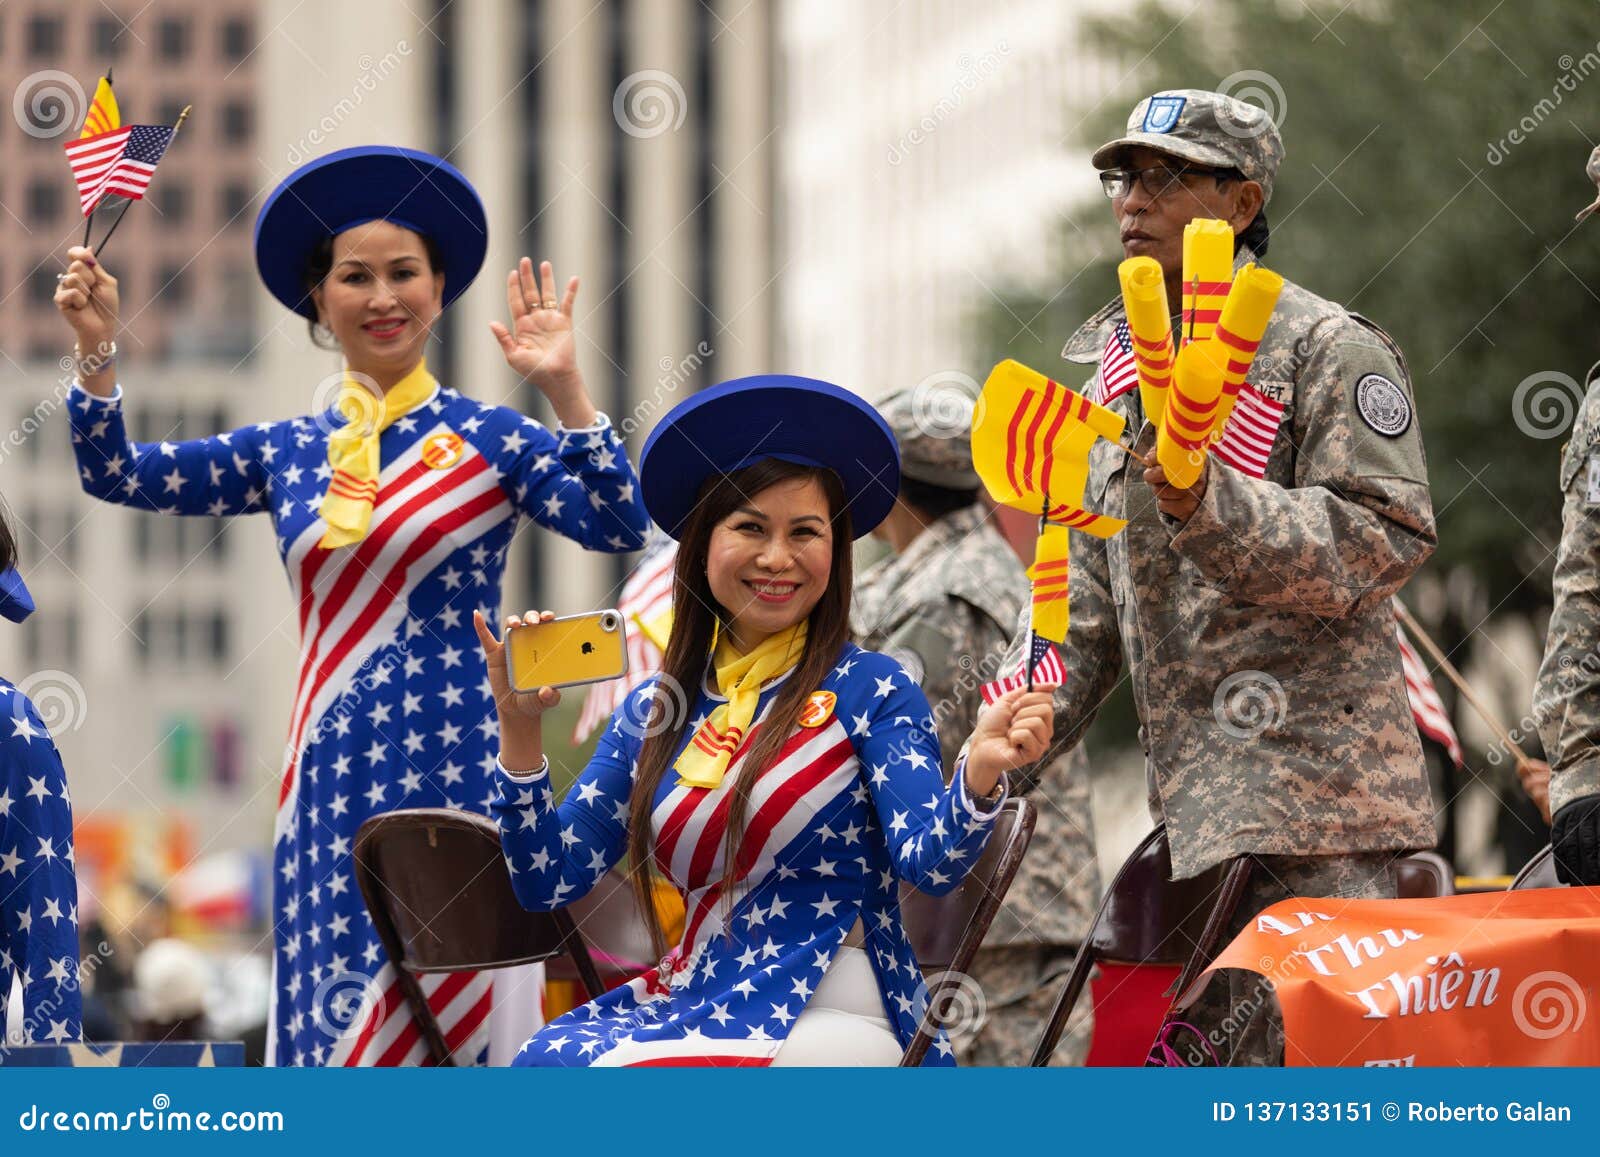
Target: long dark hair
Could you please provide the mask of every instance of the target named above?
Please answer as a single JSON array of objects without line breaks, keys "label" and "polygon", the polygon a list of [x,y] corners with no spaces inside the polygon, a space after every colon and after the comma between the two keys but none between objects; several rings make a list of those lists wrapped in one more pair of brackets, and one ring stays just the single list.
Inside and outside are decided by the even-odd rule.
[{"label": "long dark hair", "polygon": [[[673,579],[673,620],[660,679],[668,688],[682,688],[685,716],[649,734],[642,745],[630,801],[628,847],[635,896],[658,956],[668,948],[654,904],[650,882],[654,866],[652,815],[656,794],[675,757],[689,722],[688,715],[704,679],[714,631],[723,612],[712,593],[706,571],[713,528],[751,497],[780,482],[815,477],[826,495],[833,536],[833,550],[828,585],[808,617],[807,640],[798,664],[780,689],[765,722],[755,731],[730,799],[724,845],[724,872],[720,887],[723,901],[729,903],[738,872],[738,856],[754,785],[794,730],[808,697],[828,675],[849,637],[848,615],[853,578],[851,521],[840,479],[830,470],[768,458],[734,472],[708,480],[680,538]],[[660,723],[674,708],[673,696],[658,691],[651,724]]]}]

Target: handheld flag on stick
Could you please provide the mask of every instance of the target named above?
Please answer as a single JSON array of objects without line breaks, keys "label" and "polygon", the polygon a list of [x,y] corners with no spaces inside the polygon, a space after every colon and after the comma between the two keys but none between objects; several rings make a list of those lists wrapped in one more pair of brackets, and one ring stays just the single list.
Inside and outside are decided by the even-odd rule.
[{"label": "handheld flag on stick", "polygon": [[1233,274],[1234,232],[1226,222],[1209,218],[1195,218],[1185,226],[1182,251],[1183,299],[1182,330],[1185,341],[1204,340],[1210,337],[1219,319],[1223,303],[1230,290]]},{"label": "handheld flag on stick", "polygon": [[1192,487],[1200,476],[1217,415],[1227,360],[1225,348],[1212,337],[1204,340],[1187,342],[1177,355],[1172,388],[1157,435],[1157,458],[1171,484],[1182,489]]},{"label": "handheld flag on stick", "polygon": [[1237,275],[1223,307],[1214,335],[1215,340],[1226,347],[1228,358],[1215,430],[1219,437],[1231,414],[1284,284],[1283,277],[1253,264],[1244,265]]},{"label": "handheld flag on stick", "polygon": [[[94,211],[108,195],[124,197],[124,206],[99,246],[101,252],[133,200],[142,200],[156,168],[190,111],[186,106],[174,126],[131,125],[122,127],[108,77],[102,81],[85,122],[85,134],[63,146],[80,196],[81,209],[86,220],[85,243],[87,247]],[[88,132],[91,126],[111,122],[116,126],[103,132]],[[102,90],[108,99],[101,103]]]},{"label": "handheld flag on stick", "polygon": [[975,414],[972,438],[974,467],[995,502],[1107,538],[1123,528],[1126,522],[1082,510],[1088,473],[1088,452],[1097,439],[1103,438],[1127,452],[1118,440],[1126,427],[1126,419],[1009,358],[997,364],[986,381]]},{"label": "handheld flag on stick", "polygon": [[1148,419],[1159,427],[1161,422],[1173,369],[1175,353],[1164,277],[1159,263],[1152,257],[1134,257],[1120,263],[1118,273],[1138,377],[1142,407]]},{"label": "handheld flag on stick", "polygon": [[1065,642],[1069,623],[1069,529],[1061,525],[1046,525],[1041,531],[1036,544],[1034,562],[1026,572],[1032,583],[1032,605],[1031,620],[1033,633],[1055,643]]},{"label": "handheld flag on stick", "polygon": [[[100,78],[78,139],[82,140],[115,131],[121,127],[120,112],[112,85],[112,71],[109,67],[106,75]],[[85,231],[83,245],[88,246],[93,215],[85,212]]]},{"label": "handheld flag on stick", "polygon": [[[1126,419],[1013,360],[998,363],[988,376],[975,413],[972,441],[974,467],[996,503],[1040,514],[1040,533],[1029,575],[1034,587],[1030,617],[1030,652],[1065,640],[1068,627],[1069,529],[1079,529],[1106,539],[1124,529],[1127,521],[1083,509],[1091,447],[1101,438],[1131,454],[1120,442]],[[1033,689],[1037,657],[1019,674],[1018,684]]]}]

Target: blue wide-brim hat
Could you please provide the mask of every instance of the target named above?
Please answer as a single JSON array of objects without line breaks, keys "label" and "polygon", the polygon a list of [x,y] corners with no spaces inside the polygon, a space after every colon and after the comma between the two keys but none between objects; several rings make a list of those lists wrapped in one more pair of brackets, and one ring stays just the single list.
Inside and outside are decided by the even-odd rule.
[{"label": "blue wide-brim hat", "polygon": [[22,577],[14,567],[0,572],[0,617],[15,623],[21,623],[35,611],[35,603]]},{"label": "blue wide-brim hat", "polygon": [[432,239],[441,255],[444,278],[443,303],[446,307],[471,284],[484,262],[488,239],[487,219],[481,200],[469,181],[447,161],[423,151],[393,146],[364,146],[337,151],[303,165],[283,180],[265,201],[256,221],[254,239],[258,270],[268,290],[292,311],[315,321],[316,311],[303,279],[310,254],[323,240],[370,221],[385,220]]},{"label": "blue wide-brim hat", "polygon": [[643,501],[654,522],[674,538],[679,538],[707,479],[771,458],[830,469],[841,479],[851,517],[854,538],[863,536],[879,524],[892,508],[899,488],[899,452],[893,433],[874,407],[846,389],[814,379],[785,375],[759,375],[725,382],[698,393],[673,408],[654,429],[644,445],[639,468]]}]

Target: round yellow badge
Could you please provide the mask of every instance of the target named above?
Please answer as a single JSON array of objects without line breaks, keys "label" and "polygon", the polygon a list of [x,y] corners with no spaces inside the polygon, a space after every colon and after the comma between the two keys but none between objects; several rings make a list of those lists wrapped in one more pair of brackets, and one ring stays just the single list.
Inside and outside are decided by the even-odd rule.
[{"label": "round yellow badge", "polygon": [[447,431],[427,438],[422,450],[422,457],[425,464],[431,468],[438,470],[448,469],[460,461],[464,453],[464,446],[462,438],[454,432]]},{"label": "round yellow badge", "polygon": [[810,695],[798,718],[800,726],[810,728],[820,727],[832,718],[837,696],[831,691],[818,690]]}]

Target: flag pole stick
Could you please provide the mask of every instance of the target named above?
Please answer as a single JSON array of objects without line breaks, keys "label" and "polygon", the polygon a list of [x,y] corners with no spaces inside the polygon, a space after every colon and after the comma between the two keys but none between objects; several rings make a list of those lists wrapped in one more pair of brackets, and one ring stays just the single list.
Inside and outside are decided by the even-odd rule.
[{"label": "flag pole stick", "polygon": [[1506,747],[1519,769],[1532,761],[1513,740],[1511,736],[1472,689],[1465,679],[1401,602],[1395,598],[1396,613],[1405,627],[1420,643],[1450,681]]},{"label": "flag pole stick", "polygon": [[[1030,694],[1034,689],[1034,647],[1036,630],[1035,625],[1036,606],[1030,589],[1029,630],[1024,659],[1027,674],[1026,689]],[[1035,563],[1038,562],[1039,549],[1037,543],[1042,537],[1047,527],[1048,514],[1050,506],[1048,492],[1044,492],[1038,534],[1036,540]]]},{"label": "flag pole stick", "polygon": [[[102,255],[106,246],[133,202],[128,199],[97,248],[96,252],[97,256]],[[192,105],[186,105],[174,126],[172,136],[169,140],[167,146],[169,150],[177,135],[192,109]]]}]

